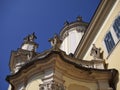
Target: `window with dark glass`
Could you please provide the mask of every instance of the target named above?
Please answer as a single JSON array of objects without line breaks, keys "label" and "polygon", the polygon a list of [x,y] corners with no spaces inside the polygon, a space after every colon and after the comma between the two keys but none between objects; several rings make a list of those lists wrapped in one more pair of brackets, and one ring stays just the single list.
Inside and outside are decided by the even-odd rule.
[{"label": "window with dark glass", "polygon": [[108,32],[105,37],[104,40],[108,53],[110,53],[114,47],[115,45],[115,43],[110,32]]},{"label": "window with dark glass", "polygon": [[115,21],[113,25],[113,27],[118,39],[120,39],[120,16],[118,16],[118,17]]}]

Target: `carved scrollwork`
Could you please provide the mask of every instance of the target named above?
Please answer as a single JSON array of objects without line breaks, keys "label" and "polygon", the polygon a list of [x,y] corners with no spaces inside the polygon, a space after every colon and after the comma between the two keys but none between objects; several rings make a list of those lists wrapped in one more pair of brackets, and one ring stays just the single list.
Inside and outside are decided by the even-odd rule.
[{"label": "carved scrollwork", "polygon": [[81,27],[76,27],[76,31],[79,32],[85,32],[85,29],[87,29],[83,26],[79,26]]},{"label": "carved scrollwork", "polygon": [[65,86],[64,88],[63,84],[58,83],[54,81],[52,81],[47,83],[41,84],[39,85],[40,89],[41,90],[65,90]]}]

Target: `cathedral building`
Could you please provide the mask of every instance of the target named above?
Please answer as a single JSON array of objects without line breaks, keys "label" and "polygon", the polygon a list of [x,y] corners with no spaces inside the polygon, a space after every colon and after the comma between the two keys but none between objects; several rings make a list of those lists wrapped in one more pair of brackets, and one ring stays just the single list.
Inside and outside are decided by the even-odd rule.
[{"label": "cathedral building", "polygon": [[36,51],[39,45],[34,41],[38,37],[33,33],[25,37],[22,44],[21,43],[21,47],[16,50],[11,52],[10,62],[9,65],[11,73],[11,74],[6,77],[6,79],[9,83],[10,84],[8,90],[120,90],[120,83],[119,78],[120,78],[119,74],[120,70],[120,61],[118,60],[120,57],[119,52],[120,54],[120,0],[101,0],[101,2],[92,19],[90,23],[84,22],[82,19],[82,17],[78,16],[76,20],[72,22],[70,22],[66,21],[59,35],[55,34],[52,38],[48,39],[51,44],[51,49],[45,51],[41,53]]}]

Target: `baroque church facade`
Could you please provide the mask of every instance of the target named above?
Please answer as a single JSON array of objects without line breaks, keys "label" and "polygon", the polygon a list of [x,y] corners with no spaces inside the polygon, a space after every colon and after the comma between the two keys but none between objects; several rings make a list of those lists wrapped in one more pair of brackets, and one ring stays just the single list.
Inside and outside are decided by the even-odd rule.
[{"label": "baroque church facade", "polygon": [[48,39],[51,44],[51,49],[45,51],[41,53],[37,52],[36,51],[39,45],[34,41],[38,37],[33,33],[25,37],[23,42],[20,48],[19,47],[16,51],[12,51],[11,54],[9,66],[11,71],[11,74],[6,77],[6,79],[9,83],[10,84],[8,90],[120,90],[120,83],[119,78],[120,78],[119,74],[120,70],[120,61],[118,60],[120,57],[119,55],[120,51],[120,47],[119,43],[120,39],[120,0],[101,0],[101,2],[92,19],[90,23],[84,22],[81,17],[77,17],[76,21],[70,22],[66,21],[59,35],[55,34],[52,38]]}]

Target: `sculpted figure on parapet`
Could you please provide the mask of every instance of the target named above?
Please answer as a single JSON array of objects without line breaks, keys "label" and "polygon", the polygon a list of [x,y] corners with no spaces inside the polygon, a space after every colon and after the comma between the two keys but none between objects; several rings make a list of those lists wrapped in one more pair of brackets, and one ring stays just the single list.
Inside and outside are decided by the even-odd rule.
[{"label": "sculpted figure on parapet", "polygon": [[101,51],[101,48],[97,48],[94,43],[93,46],[94,47],[92,47],[90,55],[94,57],[92,58],[96,60],[97,59],[103,59],[103,52],[99,52]]},{"label": "sculpted figure on parapet", "polygon": [[37,38],[34,32],[33,33],[29,35],[24,38],[24,42],[32,41],[30,42],[33,42],[36,38],[37,40]]},{"label": "sculpted figure on parapet", "polygon": [[57,47],[58,49],[61,43],[60,37],[56,34],[55,33],[54,37],[49,39],[49,43],[50,42],[52,47]]}]

